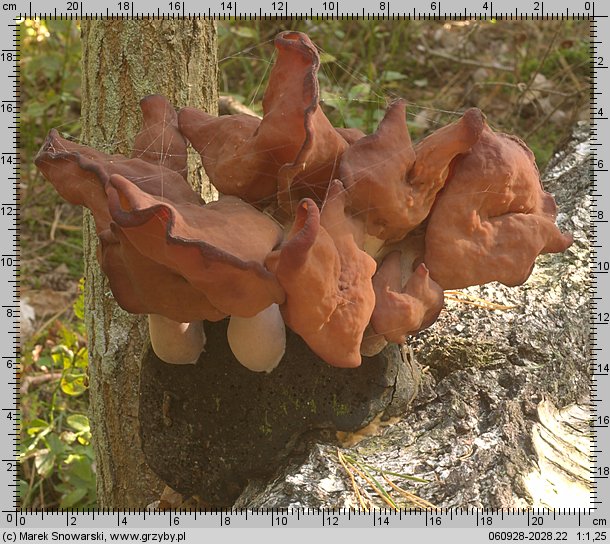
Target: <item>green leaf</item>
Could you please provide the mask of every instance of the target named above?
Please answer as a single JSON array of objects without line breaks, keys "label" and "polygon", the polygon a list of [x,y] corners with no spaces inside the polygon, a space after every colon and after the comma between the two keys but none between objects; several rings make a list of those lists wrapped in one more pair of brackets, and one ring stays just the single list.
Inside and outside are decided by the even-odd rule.
[{"label": "green leaf", "polygon": [[70,492],[63,496],[60,502],[60,508],[66,509],[72,507],[80,501],[87,495],[88,491],[87,487],[79,487],[74,489]]},{"label": "green leaf", "polygon": [[62,344],[55,347],[52,353],[52,358],[56,366],[61,367],[65,369],[71,367],[74,354],[69,348]]},{"label": "green leaf", "polygon": [[81,374],[65,373],[62,377],[60,384],[61,389],[66,395],[73,396],[78,396],[83,394],[87,389],[87,378],[85,374]]},{"label": "green leaf", "polygon": [[35,461],[35,467],[37,472],[40,477],[45,478],[49,476],[53,470],[54,464],[55,464],[56,456],[53,452],[48,449],[41,449],[36,452]]},{"label": "green leaf", "polygon": [[36,418],[28,422],[26,431],[29,436],[33,436],[39,433],[44,430],[49,429],[50,425],[49,423],[41,419]]},{"label": "green leaf", "polygon": [[320,55],[320,64],[333,63],[337,61],[336,57],[329,53],[324,51],[321,51],[319,57]]},{"label": "green leaf", "polygon": [[76,356],[73,362],[75,368],[79,368],[84,369],[88,368],[88,352],[87,348],[83,347],[77,351]]},{"label": "green leaf", "polygon": [[56,456],[61,455],[65,451],[66,447],[65,443],[61,441],[61,439],[56,434],[52,433],[47,436],[45,440],[46,444],[48,445],[51,452]]},{"label": "green leaf", "polygon": [[370,84],[365,82],[364,83],[360,83],[353,86],[348,92],[348,98],[353,100],[354,99],[365,99],[369,97],[371,90]]},{"label": "green leaf", "polygon": [[67,327],[62,325],[59,332],[60,337],[62,341],[61,344],[63,349],[67,350],[68,353],[73,354],[72,347],[76,347],[78,344],[78,339],[76,333],[72,330]]},{"label": "green leaf", "polygon": [[89,420],[87,416],[83,414],[73,414],[68,416],[66,421],[70,427],[77,431],[84,432],[90,432],[90,424]]},{"label": "green leaf", "polygon": [[52,367],[53,367],[53,359],[48,355],[42,355],[35,364],[36,366],[42,370],[47,370]]},{"label": "green leaf", "polygon": [[386,82],[396,81],[401,80],[407,79],[407,76],[399,72],[393,71],[385,71],[382,75],[382,80]]},{"label": "green leaf", "polygon": [[64,468],[64,473],[68,479],[77,478],[84,483],[88,483],[95,482],[95,476],[92,467],[92,463],[90,459],[83,455],[72,455],[68,458],[72,461],[69,464],[67,458],[66,460]]}]

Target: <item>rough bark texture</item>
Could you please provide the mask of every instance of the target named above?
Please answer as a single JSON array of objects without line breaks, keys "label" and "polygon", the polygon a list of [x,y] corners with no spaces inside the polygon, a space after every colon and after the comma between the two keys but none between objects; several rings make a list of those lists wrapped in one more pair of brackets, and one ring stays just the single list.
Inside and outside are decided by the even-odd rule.
[{"label": "rough bark texture", "polygon": [[[83,62],[82,86],[83,100],[83,140],[86,144],[110,153],[130,154],[134,137],[141,123],[139,100],[147,95],[157,93],[165,95],[176,107],[191,106],[215,113],[217,102],[216,31],[213,22],[204,20],[141,21],[128,20],[124,21],[82,21]],[[139,361],[149,345],[145,317],[127,314],[117,306],[96,260],[96,237],[91,218],[86,216],[84,226],[87,323],[90,346],[90,370],[91,416],[96,454],[98,500],[101,507],[129,508],[144,506],[157,497],[163,486],[146,465],[140,446],[137,424]],[[193,185],[202,187],[201,171],[191,166]],[[201,192],[207,196],[206,184]]]},{"label": "rough bark texture", "polygon": [[[510,288],[495,284],[465,290],[472,295],[512,307],[502,311],[449,302],[439,321],[412,343],[419,364],[429,367],[426,381],[414,403],[414,409],[396,424],[350,448],[339,448],[357,462],[356,467],[370,472],[391,492],[399,506],[416,506],[418,501],[390,488],[376,470],[385,471],[395,483],[439,507],[517,507],[584,508],[591,506],[589,407],[589,148],[587,127],[580,126],[569,146],[553,160],[545,176],[545,188],[554,194],[561,212],[558,219],[561,228],[574,234],[575,243],[563,254],[541,256],[530,279],[522,287]],[[252,481],[236,502],[235,507],[269,508],[292,507],[357,507],[363,503],[357,500],[351,481],[338,459],[337,445],[330,445],[315,441],[304,458],[295,459],[270,480]],[[363,501],[385,507],[370,485],[355,476],[361,485]],[[420,484],[396,477],[397,473],[414,475],[428,481]]]}]

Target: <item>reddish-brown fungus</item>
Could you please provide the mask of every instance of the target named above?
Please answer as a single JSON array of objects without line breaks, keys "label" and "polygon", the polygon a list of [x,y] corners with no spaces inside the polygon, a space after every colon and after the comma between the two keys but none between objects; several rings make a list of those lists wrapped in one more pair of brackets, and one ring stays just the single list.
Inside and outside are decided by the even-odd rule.
[{"label": "reddish-brown fungus", "polygon": [[275,272],[286,293],[286,301],[282,308],[284,318],[289,327],[303,337],[313,351],[330,364],[341,367],[355,367],[361,364],[359,347],[375,303],[371,280],[376,268],[376,262],[359,248],[355,241],[359,228],[345,213],[346,194],[341,183],[336,181],[331,183],[321,214],[313,200],[305,199],[298,205],[296,220],[282,248],[267,258],[268,267]]},{"label": "reddish-brown fungus", "polygon": [[143,192],[123,176],[113,175],[107,188],[109,208],[114,221],[137,250],[185,278],[195,288],[203,292],[214,306],[223,312],[244,317],[252,317],[271,304],[284,302],[284,294],[276,279],[263,265],[264,259],[271,250],[281,242],[282,230],[274,221],[238,198],[227,196],[203,206],[186,203],[171,203]]},{"label": "reddish-brown fungus", "polygon": [[[263,101],[263,120],[244,115],[214,117],[190,108],[179,111],[179,128],[200,154],[212,182],[221,193],[238,196],[253,204],[262,205],[277,197],[286,209],[303,194],[323,196],[341,157],[348,145],[346,139],[332,126],[320,108],[317,75],[319,60],[317,50],[307,35],[296,32],[283,32],[274,39],[278,57],[272,69]],[[359,137],[359,132],[349,131],[343,133],[353,141]]]},{"label": "reddish-brown fungus", "polygon": [[423,263],[419,264],[414,271],[408,273],[406,283],[403,282],[404,266],[401,262],[401,253],[396,250],[387,255],[373,278],[373,285],[376,299],[374,311],[371,320],[372,327],[375,332],[384,336],[388,342],[404,343],[408,334],[414,334],[420,330],[429,327],[437,318],[443,306],[444,300],[443,289],[429,277],[429,272]]},{"label": "reddish-brown fungus", "polygon": [[542,189],[533,154],[521,140],[507,135],[494,133],[486,124],[480,141],[454,165],[453,175],[436,202],[427,227],[425,261],[432,278],[445,289],[455,289],[497,281],[509,286],[522,284],[530,276],[536,257],[542,253],[564,251],[572,242],[572,236],[561,233],[555,224],[556,206],[553,197]]},{"label": "reddish-brown fungus", "polygon": [[178,129],[178,117],[174,108],[165,97],[158,95],[150,95],[139,101],[143,116],[143,123],[142,128],[135,139],[132,158],[139,158],[147,162],[165,167],[178,173],[186,179],[187,175],[187,147],[185,138]]}]

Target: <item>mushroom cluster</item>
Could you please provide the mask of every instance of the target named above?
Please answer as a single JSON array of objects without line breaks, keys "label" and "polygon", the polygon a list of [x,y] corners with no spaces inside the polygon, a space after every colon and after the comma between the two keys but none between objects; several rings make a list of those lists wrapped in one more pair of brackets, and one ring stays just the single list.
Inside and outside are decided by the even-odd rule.
[{"label": "mushroom cluster", "polygon": [[[166,99],[157,95],[142,99],[143,128],[136,138],[132,156],[108,155],[63,138],[52,129],[36,159],[36,165],[64,199],[92,210],[99,239],[98,259],[119,305],[129,312],[148,314],[153,348],[160,358],[169,363],[194,363],[206,344],[202,323],[230,317],[227,340],[238,361],[255,371],[270,371],[281,361],[285,346],[285,325],[302,337],[316,355],[335,367],[357,367],[363,355],[377,354],[388,342],[399,342],[434,323],[443,306],[443,291],[496,281],[512,286],[526,281],[539,254],[564,251],[572,242],[571,236],[560,232],[555,223],[556,207],[553,197],[543,190],[533,155],[520,139],[491,131],[481,111],[471,108],[458,120],[412,145],[406,122],[405,101],[391,103],[375,133],[367,135],[355,129],[333,127],[320,107],[317,74],[320,59],[316,48],[305,34],[289,31],[275,37],[277,55],[263,99],[263,119],[241,114],[216,117],[190,107],[176,111]],[[205,203],[187,182],[187,142],[200,154],[205,171],[221,195],[218,201]]]}]

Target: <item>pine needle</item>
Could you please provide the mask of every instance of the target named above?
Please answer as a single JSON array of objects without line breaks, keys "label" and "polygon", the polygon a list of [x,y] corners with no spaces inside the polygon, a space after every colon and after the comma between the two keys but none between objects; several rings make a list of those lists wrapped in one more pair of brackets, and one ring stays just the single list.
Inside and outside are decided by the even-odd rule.
[{"label": "pine needle", "polygon": [[406,498],[417,507],[425,509],[432,509],[436,508],[436,506],[422,498],[400,487],[395,484],[384,474],[383,476],[386,482],[395,490]]},{"label": "pine needle", "polygon": [[378,481],[364,470],[352,464],[351,467],[357,474],[369,484],[380,498],[390,507],[396,510],[399,509],[388,493],[381,485]]},{"label": "pine needle", "polygon": [[504,311],[516,308],[514,305],[510,306],[504,305],[458,291],[453,290],[445,291],[445,299],[464,304],[468,304],[487,309]]},{"label": "pine needle", "polygon": [[338,448],[337,453],[339,461],[348,475],[350,479],[354,493],[355,494],[359,504],[364,510],[368,510],[369,508],[366,504],[360,492],[359,487],[351,470],[349,470],[343,455]]},{"label": "pine needle", "polygon": [[393,483],[388,477],[389,475],[406,480],[414,481],[428,484],[428,480],[397,472],[385,471],[369,464],[364,463],[349,455],[343,453],[337,448],[337,455],[340,463],[349,476],[354,493],[361,507],[368,510],[371,507],[365,503],[363,496],[366,496],[370,503],[373,503],[365,488],[356,480],[355,476],[359,476],[363,480],[370,485],[373,490],[386,505],[396,510],[398,509],[397,503],[391,494],[373,474],[374,473],[380,474],[392,489],[408,499],[411,504],[423,509],[430,508],[434,508],[434,505],[425,500]]},{"label": "pine needle", "polygon": [[398,473],[396,472],[383,470],[368,464],[358,461],[352,457],[348,455],[344,455],[344,458],[348,460],[350,463],[354,463],[380,474],[393,476],[412,481],[420,483],[429,483],[429,480],[428,480],[403,473]]}]

